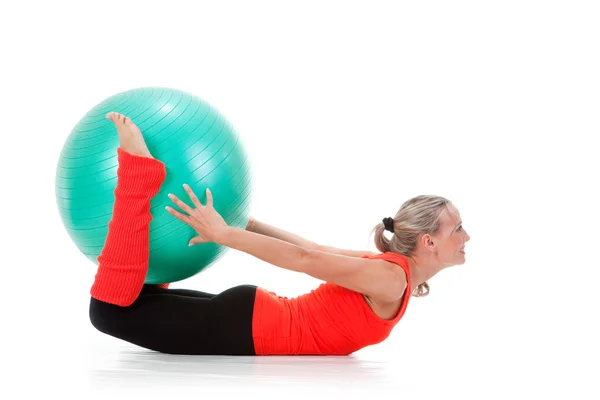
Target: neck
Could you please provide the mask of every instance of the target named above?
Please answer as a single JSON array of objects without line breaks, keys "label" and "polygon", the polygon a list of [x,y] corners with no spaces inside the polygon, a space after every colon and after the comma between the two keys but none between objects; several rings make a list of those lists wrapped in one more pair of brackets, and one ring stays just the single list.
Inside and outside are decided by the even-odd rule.
[{"label": "neck", "polygon": [[438,273],[441,269],[437,263],[433,262],[429,262],[412,258],[407,258],[409,264],[410,276],[410,280],[411,290],[413,290],[423,283],[429,280]]}]

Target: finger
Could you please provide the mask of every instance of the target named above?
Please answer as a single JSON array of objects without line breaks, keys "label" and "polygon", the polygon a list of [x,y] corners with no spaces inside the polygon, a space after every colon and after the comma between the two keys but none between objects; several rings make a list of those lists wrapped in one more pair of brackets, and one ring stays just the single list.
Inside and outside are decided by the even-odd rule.
[{"label": "finger", "polygon": [[189,185],[185,184],[183,186],[185,191],[187,192],[189,196],[196,208],[201,208],[203,207],[199,200]]},{"label": "finger", "polygon": [[194,211],[189,206],[178,198],[173,194],[169,194],[168,197],[184,211],[188,213],[189,214],[190,214]]},{"label": "finger", "polygon": [[170,206],[166,206],[165,208],[170,214],[174,216],[178,219],[187,224],[190,224],[191,220],[190,220],[189,216],[183,214],[177,211],[171,207]]},{"label": "finger", "polygon": [[199,236],[196,236],[189,241],[188,245],[191,246],[192,246],[199,243],[203,243],[205,242],[203,238]]},{"label": "finger", "polygon": [[213,197],[211,192],[210,189],[207,188],[206,190],[207,202],[207,207],[212,207],[213,205]]}]

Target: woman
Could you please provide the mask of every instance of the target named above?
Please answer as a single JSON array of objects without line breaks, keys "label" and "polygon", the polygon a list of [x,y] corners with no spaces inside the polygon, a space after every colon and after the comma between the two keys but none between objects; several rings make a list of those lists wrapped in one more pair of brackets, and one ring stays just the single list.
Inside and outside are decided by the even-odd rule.
[{"label": "woman", "polygon": [[[165,165],[152,157],[137,126],[128,117],[110,112],[107,117],[115,124],[120,142],[118,176],[113,214],[91,292],[90,321],[99,331],[148,349],[171,354],[220,355],[346,355],[384,340],[404,314],[411,294],[418,297],[429,294],[428,280],[444,268],[464,263],[464,245],[470,238],[462,227],[458,211],[448,200],[435,196],[419,196],[405,202],[394,218],[386,218],[374,228],[376,246],[381,253],[347,250],[321,246],[292,234],[251,219],[245,230],[228,226],[213,206],[211,190],[206,191],[206,205],[202,205],[190,187],[184,184],[192,206],[170,194],[171,199],[183,212],[167,207],[169,214],[194,228],[198,234],[189,244],[212,242],[245,252],[276,266],[310,275],[325,282],[309,293],[290,299],[251,285],[239,285],[217,294],[145,284],[149,253],[150,200],[157,194],[166,175]],[[390,241],[384,235],[384,229],[394,233]]]}]

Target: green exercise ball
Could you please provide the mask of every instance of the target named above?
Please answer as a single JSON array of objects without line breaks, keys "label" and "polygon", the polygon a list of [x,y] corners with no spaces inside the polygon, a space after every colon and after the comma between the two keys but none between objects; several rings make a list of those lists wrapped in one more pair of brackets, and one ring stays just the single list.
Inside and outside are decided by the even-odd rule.
[{"label": "green exercise ball", "polygon": [[89,111],[75,126],[65,141],[57,165],[55,180],[55,194],[60,217],[70,237],[79,250],[96,265],[108,233],[108,225],[112,217],[118,165],[117,152],[119,141],[114,124],[105,115],[111,111],[124,114],[139,126],[152,156],[165,164],[167,176],[158,193],[150,202],[151,209],[149,267],[145,282],[149,284],[169,283],[189,278],[211,265],[223,255],[227,248],[213,243],[203,243],[188,247],[189,240],[198,234],[190,227],[165,211],[165,205],[177,206],[166,196],[171,193],[193,206],[182,185],[188,183],[204,205],[206,200],[205,188],[209,187],[213,195],[215,208],[230,226],[244,228],[248,222],[251,205],[251,172],[250,161],[241,138],[229,122],[214,107],[192,94],[169,88],[150,87],[129,90],[107,98]]}]

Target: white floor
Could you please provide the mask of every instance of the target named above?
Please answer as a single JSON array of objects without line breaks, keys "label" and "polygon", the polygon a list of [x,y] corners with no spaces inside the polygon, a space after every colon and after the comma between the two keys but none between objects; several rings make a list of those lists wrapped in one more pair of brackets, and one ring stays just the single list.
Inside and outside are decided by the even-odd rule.
[{"label": "white floor", "polygon": [[267,394],[303,397],[309,394],[317,394],[322,390],[333,390],[348,393],[382,392],[400,384],[400,392],[414,391],[414,384],[405,385],[393,375],[396,370],[392,364],[383,360],[378,361],[366,358],[352,357],[191,357],[162,355],[121,348],[118,352],[114,350],[95,358],[89,372],[90,390],[94,392],[111,388],[107,391],[114,395],[117,388],[124,390],[144,388],[144,393],[168,392],[175,390],[190,393],[211,393],[246,392],[251,389],[259,392],[259,398]]}]

